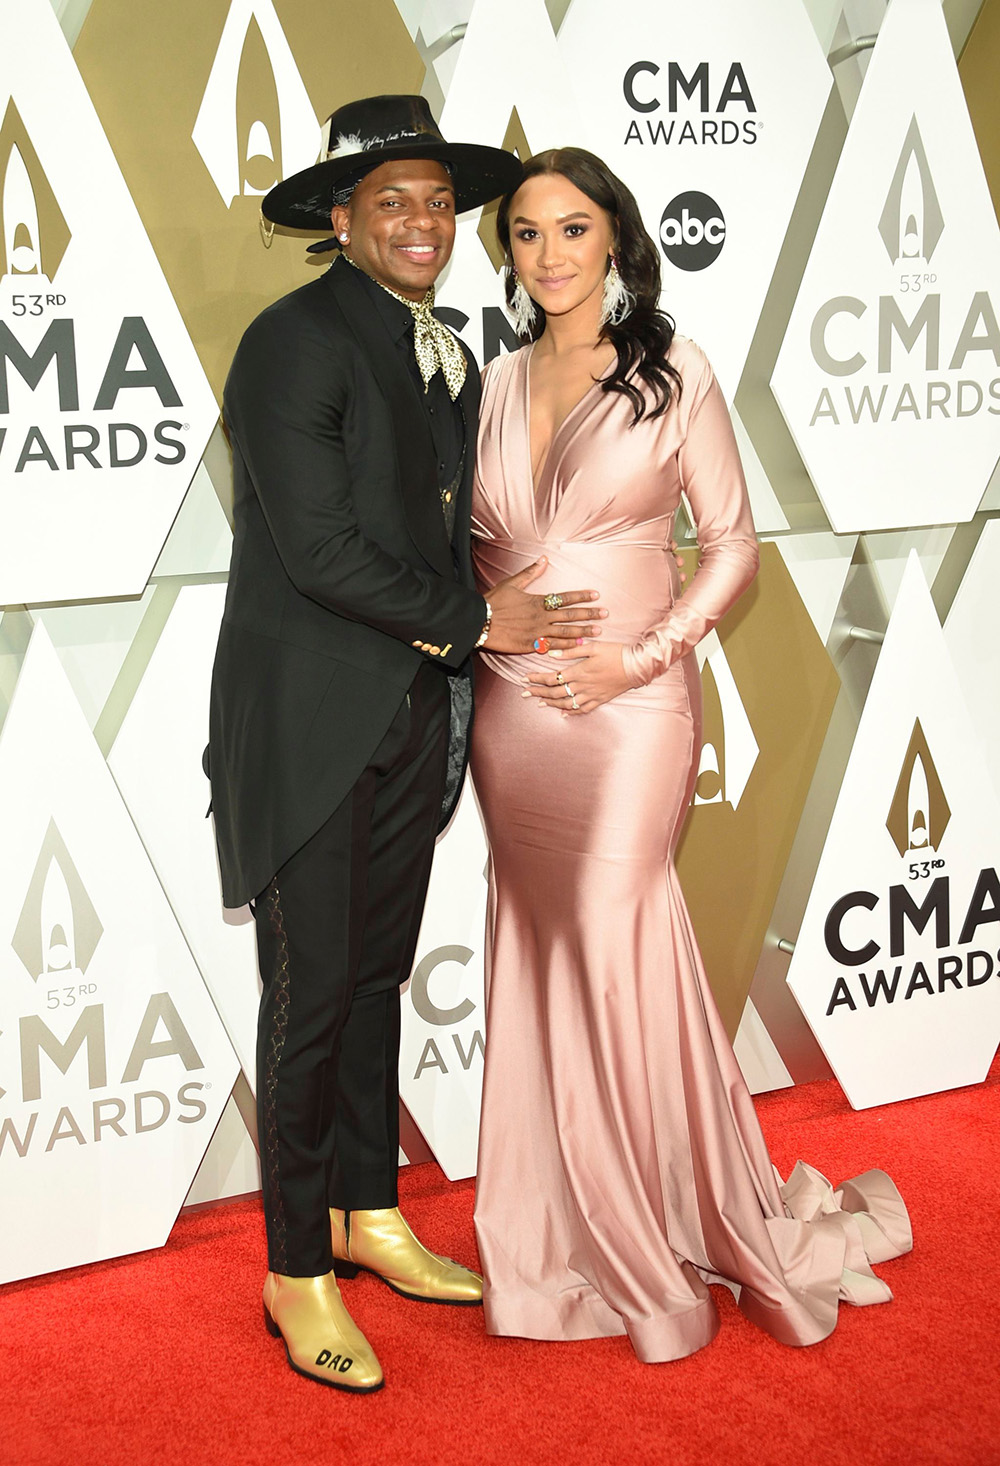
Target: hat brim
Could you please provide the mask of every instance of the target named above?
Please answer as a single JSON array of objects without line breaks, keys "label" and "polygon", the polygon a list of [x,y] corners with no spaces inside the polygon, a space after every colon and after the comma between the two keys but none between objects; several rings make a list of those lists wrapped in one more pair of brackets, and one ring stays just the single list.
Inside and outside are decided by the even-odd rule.
[{"label": "hat brim", "polygon": [[367,172],[390,160],[428,159],[453,165],[457,214],[479,207],[499,197],[517,185],[523,174],[522,164],[515,155],[504,150],[475,144],[452,144],[429,138],[397,143],[318,163],[293,175],[274,186],[261,201],[261,213],[272,224],[303,231],[329,231],[332,196],[339,181],[363,169]]}]

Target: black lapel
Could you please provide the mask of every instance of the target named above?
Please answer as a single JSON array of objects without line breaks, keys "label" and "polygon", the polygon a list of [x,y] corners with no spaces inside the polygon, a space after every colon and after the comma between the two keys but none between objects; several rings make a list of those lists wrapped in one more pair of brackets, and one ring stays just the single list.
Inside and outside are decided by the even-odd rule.
[{"label": "black lapel", "polygon": [[442,510],[433,439],[414,384],[395,342],[365,295],[350,265],[337,261],[323,278],[335,291],[336,299],[369,365],[387,405],[395,451],[398,487],[407,529],[418,550],[435,570],[451,579],[454,572]]}]

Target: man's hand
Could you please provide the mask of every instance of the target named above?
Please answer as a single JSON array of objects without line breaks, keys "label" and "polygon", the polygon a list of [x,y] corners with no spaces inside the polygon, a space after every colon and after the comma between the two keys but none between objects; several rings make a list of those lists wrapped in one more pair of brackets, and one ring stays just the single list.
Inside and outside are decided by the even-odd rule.
[{"label": "man's hand", "polygon": [[607,616],[606,610],[589,604],[599,599],[599,592],[592,590],[558,592],[562,604],[555,610],[546,610],[543,596],[528,594],[526,588],[547,569],[547,560],[544,556],[525,569],[497,584],[488,594],[493,614],[485,647],[492,651],[506,653],[528,653],[535,650],[534,642],[545,637],[550,648],[574,648],[582,644],[581,639],[599,636],[601,628],[593,623]]}]

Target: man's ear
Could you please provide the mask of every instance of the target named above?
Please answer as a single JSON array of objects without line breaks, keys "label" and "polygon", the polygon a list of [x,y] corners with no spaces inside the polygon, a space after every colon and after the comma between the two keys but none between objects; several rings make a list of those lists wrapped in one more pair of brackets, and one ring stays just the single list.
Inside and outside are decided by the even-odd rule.
[{"label": "man's ear", "polygon": [[335,206],[331,211],[331,222],[333,230],[338,239],[343,244],[348,242],[350,237],[350,225],[348,208],[342,206]]}]

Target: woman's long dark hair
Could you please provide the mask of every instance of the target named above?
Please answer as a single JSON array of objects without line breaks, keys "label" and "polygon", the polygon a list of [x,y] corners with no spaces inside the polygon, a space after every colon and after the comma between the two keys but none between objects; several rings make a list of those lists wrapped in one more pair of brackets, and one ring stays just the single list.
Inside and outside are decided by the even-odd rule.
[{"label": "woman's long dark hair", "polygon": [[[611,342],[617,351],[617,363],[612,373],[602,382],[602,390],[627,395],[633,407],[632,427],[645,415],[652,419],[662,414],[681,391],[681,378],[667,357],[675,330],[673,319],[659,308],[661,282],[658,252],[643,224],[635,197],[622,181],[595,155],[580,148],[559,148],[539,153],[526,162],[523,181],[541,175],[561,175],[599,206],[609,218],[613,232],[614,251],[622,281],[636,302],[621,324],[604,323],[599,338]],[[511,305],[517,282],[511,254],[509,212],[515,188],[501,199],[496,220],[498,236],[505,253],[505,295]],[[537,340],[545,331],[545,314],[537,306],[527,339]],[[634,373],[651,391],[654,401],[653,408],[632,379]]]}]

